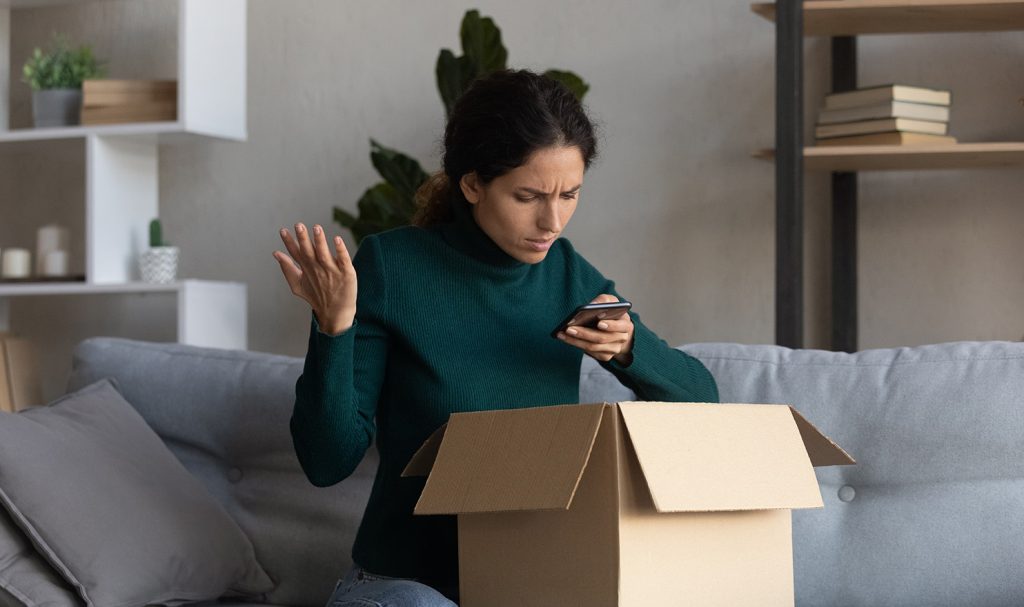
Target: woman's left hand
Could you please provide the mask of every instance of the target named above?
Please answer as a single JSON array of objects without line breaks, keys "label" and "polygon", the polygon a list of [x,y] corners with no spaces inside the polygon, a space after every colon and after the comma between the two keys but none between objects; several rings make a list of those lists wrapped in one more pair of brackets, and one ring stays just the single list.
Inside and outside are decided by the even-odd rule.
[{"label": "woman's left hand", "polygon": [[[558,337],[567,343],[581,349],[587,354],[600,361],[607,362],[613,358],[623,366],[628,366],[632,361],[632,353],[634,330],[634,326],[628,312],[619,318],[613,319],[601,319],[596,329],[579,326],[570,328],[563,332],[558,333]],[[618,298],[609,294],[601,294],[589,303],[619,302]]]}]

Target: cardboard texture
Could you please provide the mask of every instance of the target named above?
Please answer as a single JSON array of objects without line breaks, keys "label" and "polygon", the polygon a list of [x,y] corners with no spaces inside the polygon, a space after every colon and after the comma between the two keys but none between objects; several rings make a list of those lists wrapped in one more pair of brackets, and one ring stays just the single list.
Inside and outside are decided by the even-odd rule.
[{"label": "cardboard texture", "polygon": [[42,389],[36,352],[32,343],[25,339],[14,337],[9,334],[0,334],[0,411],[14,412],[42,404]]},{"label": "cardboard texture", "polygon": [[428,475],[415,514],[458,514],[461,606],[470,607],[705,605],[794,605],[790,509],[823,507],[812,466],[856,463],[851,457],[788,405],[623,402],[556,406],[453,414],[448,423],[432,435],[412,458],[403,476]]}]

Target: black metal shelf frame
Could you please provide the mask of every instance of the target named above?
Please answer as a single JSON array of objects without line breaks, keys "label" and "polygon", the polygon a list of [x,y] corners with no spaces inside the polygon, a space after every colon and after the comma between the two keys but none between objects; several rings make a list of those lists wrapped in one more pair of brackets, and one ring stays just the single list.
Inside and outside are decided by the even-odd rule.
[{"label": "black metal shelf frame", "polygon": [[[804,100],[803,95],[803,0],[776,0],[776,188],[776,344],[798,349],[804,346],[803,263],[804,184],[803,141]],[[832,206],[832,321],[831,346],[833,350],[852,352],[857,348],[857,172],[833,172],[831,178]],[[857,69],[856,36],[832,37],[831,56],[832,92],[840,92],[855,89]]]}]

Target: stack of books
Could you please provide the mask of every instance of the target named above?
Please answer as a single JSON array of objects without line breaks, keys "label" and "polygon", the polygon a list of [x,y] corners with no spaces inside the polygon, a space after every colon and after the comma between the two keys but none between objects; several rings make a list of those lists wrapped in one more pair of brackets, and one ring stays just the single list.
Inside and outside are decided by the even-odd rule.
[{"label": "stack of books", "polygon": [[949,91],[894,84],[890,84],[827,95],[814,132],[818,146],[955,144],[957,139],[948,135],[951,95]]},{"label": "stack of books", "polygon": [[82,101],[81,124],[88,125],[133,122],[148,122],[175,121],[177,117],[177,82],[173,80],[84,80],[82,88]]}]

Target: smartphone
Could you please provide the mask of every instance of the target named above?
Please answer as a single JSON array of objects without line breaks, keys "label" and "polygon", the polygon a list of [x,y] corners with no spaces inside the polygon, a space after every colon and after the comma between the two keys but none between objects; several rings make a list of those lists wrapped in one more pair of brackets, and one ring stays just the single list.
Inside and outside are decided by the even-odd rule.
[{"label": "smartphone", "polygon": [[557,338],[557,334],[572,326],[582,326],[590,328],[596,328],[599,321],[605,319],[616,319],[627,313],[632,304],[626,300],[617,302],[592,303],[579,306],[556,327],[551,333],[552,337]]}]

